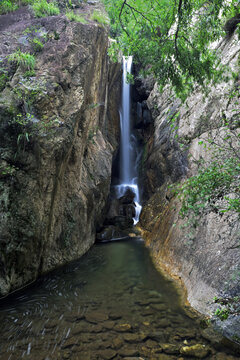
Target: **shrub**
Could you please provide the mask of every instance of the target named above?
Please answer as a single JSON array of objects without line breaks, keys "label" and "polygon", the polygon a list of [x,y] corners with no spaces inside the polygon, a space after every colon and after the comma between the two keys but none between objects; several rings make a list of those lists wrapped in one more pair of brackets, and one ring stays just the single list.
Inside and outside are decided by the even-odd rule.
[{"label": "shrub", "polygon": [[102,13],[98,12],[100,11],[94,10],[93,14],[91,16],[91,20],[96,21],[101,24],[107,25],[109,24],[109,20],[107,16]]},{"label": "shrub", "polygon": [[51,2],[49,3],[48,4],[47,0],[40,0],[33,3],[32,8],[36,17],[43,17],[48,16],[59,15],[60,13],[58,6]]},{"label": "shrub", "polygon": [[13,1],[7,0],[3,0],[0,5],[0,14],[3,14],[14,11],[18,8],[17,3],[16,5]]},{"label": "shrub", "polygon": [[[218,207],[216,203],[218,199],[223,197],[234,185],[240,170],[238,159],[230,158],[220,163],[214,160],[209,167],[199,170],[198,174],[187,179],[184,184],[179,186],[176,192],[178,193],[179,197],[182,201],[182,206],[179,214],[184,217],[191,214],[193,218],[202,214],[204,208],[210,208],[217,210]],[[225,197],[228,201],[228,205],[227,209],[218,209],[219,212],[223,212],[231,210],[235,210],[236,212],[240,212],[239,205],[239,198],[229,199]]]},{"label": "shrub", "polygon": [[22,67],[22,69],[26,71],[29,70],[29,71],[34,69],[36,60],[34,56],[29,53],[24,53],[19,50],[9,55],[8,60],[10,62],[15,62]]},{"label": "shrub", "polygon": [[68,10],[65,15],[66,15],[66,16],[70,21],[74,21],[79,22],[84,24],[88,23],[87,22],[83,16],[73,13],[75,12],[71,10],[72,11]]},{"label": "shrub", "polygon": [[2,0],[0,6],[0,15],[3,14],[15,11],[16,10],[17,10],[20,5],[28,5],[33,3],[35,1],[33,0]]}]

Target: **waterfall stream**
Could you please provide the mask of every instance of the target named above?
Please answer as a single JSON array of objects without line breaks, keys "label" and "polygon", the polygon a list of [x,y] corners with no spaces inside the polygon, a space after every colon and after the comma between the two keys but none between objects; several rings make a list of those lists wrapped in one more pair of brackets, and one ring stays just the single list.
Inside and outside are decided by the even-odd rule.
[{"label": "waterfall stream", "polygon": [[122,102],[120,112],[120,126],[121,130],[120,153],[120,184],[115,186],[116,195],[118,199],[123,196],[129,188],[135,195],[134,201],[136,208],[136,213],[134,219],[134,225],[139,221],[139,218],[142,207],[140,204],[140,200],[138,184],[138,179],[137,164],[139,157],[137,151],[137,141],[134,135],[132,130],[131,117],[131,103],[130,84],[128,81],[128,74],[131,74],[132,64],[133,59],[131,55],[127,57],[123,56],[123,74],[122,97]]}]

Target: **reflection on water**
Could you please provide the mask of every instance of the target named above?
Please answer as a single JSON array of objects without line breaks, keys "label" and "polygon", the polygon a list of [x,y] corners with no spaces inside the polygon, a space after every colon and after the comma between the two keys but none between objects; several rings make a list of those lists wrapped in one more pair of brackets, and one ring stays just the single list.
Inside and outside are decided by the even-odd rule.
[{"label": "reflection on water", "polygon": [[0,359],[9,360],[29,359],[34,360],[52,360],[69,359],[73,360],[118,359],[185,359],[192,359],[180,354],[180,347],[198,344],[206,345],[206,359],[235,359],[225,353],[217,351],[209,345],[208,341],[200,337],[200,330],[194,320],[190,319],[179,306],[179,298],[171,282],[163,278],[153,266],[148,251],[141,240],[130,240],[126,242],[116,242],[95,246],[83,257],[77,261],[48,275],[38,281],[32,286],[2,301],[0,305]]}]

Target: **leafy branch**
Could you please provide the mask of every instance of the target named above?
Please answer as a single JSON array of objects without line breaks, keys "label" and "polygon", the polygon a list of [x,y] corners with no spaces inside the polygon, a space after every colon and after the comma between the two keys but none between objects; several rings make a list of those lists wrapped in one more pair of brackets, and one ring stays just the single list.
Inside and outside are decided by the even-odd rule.
[{"label": "leafy branch", "polygon": [[[162,87],[170,83],[176,94],[184,100],[193,87],[193,83],[197,83],[204,87],[210,82],[218,82],[222,76],[224,68],[219,66],[217,51],[208,48],[208,44],[219,39],[224,35],[223,29],[225,21],[239,12],[234,0],[227,2],[223,0],[209,1],[200,0],[196,1],[180,0],[146,1],[142,0],[104,0],[107,9],[111,20],[112,35],[116,38],[118,47],[125,55],[132,54],[144,73],[152,72]],[[114,52],[116,49],[116,44],[114,44]]]}]

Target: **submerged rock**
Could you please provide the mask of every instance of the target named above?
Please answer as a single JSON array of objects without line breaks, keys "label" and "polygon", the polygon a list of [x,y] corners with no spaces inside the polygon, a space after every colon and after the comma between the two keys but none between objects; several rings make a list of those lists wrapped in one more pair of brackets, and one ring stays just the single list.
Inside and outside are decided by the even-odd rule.
[{"label": "submerged rock", "polygon": [[209,349],[204,345],[198,344],[191,346],[185,346],[180,349],[180,352],[182,355],[191,356],[201,359],[205,358],[209,353]]},{"label": "submerged rock", "polygon": [[126,332],[130,330],[131,329],[131,325],[127,323],[123,324],[119,324],[114,327],[114,331],[115,330],[119,332]]},{"label": "submerged rock", "polygon": [[102,350],[99,350],[98,353],[101,357],[102,358],[106,360],[109,360],[114,358],[117,354],[118,353],[114,350],[110,349],[106,349]]},{"label": "submerged rock", "polygon": [[91,323],[97,323],[105,321],[109,319],[109,318],[108,314],[105,313],[100,311],[93,311],[91,312],[86,314],[85,317],[86,320]]},{"label": "submerged rock", "polygon": [[179,354],[180,347],[179,345],[169,344],[160,344],[161,349],[162,348],[165,353],[170,354]]},{"label": "submerged rock", "polygon": [[98,232],[96,237],[97,241],[108,241],[112,239],[120,238],[121,237],[121,233],[114,225],[110,225],[106,227],[99,233]]}]

